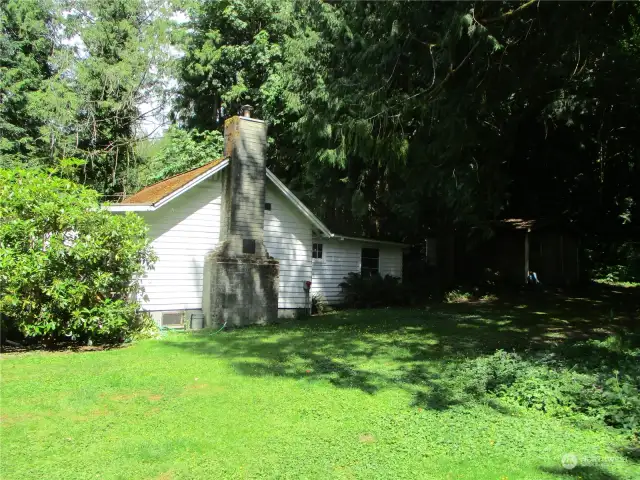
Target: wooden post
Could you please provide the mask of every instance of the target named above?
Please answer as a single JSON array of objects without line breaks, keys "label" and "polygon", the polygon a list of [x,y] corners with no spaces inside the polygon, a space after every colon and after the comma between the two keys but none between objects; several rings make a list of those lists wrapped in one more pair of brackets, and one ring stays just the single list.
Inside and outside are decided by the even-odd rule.
[{"label": "wooden post", "polygon": [[524,283],[526,284],[528,280],[529,266],[529,255],[530,251],[529,240],[529,231],[527,231],[526,233],[525,231],[524,248]]},{"label": "wooden post", "polygon": [[565,276],[564,246],[563,234],[560,234],[560,251],[561,269],[561,273],[562,281],[563,281],[565,285],[569,283],[568,282]]}]

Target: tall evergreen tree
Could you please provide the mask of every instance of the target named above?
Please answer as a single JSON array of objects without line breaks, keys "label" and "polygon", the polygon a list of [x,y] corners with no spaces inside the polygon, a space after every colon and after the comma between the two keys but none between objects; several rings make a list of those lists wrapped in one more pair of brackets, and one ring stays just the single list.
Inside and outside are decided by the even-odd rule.
[{"label": "tall evergreen tree", "polygon": [[[154,108],[151,102],[159,102],[168,57],[166,50],[171,29],[164,2],[139,0],[85,0],[73,3],[75,7],[69,21],[70,30],[78,35],[84,48],[81,58],[74,67],[75,88],[81,98],[77,121],[78,152],[87,162],[82,177],[83,181],[108,194],[126,192],[131,172],[137,161],[135,146],[136,141],[142,134],[140,127],[141,120]],[[160,103],[155,109],[162,108]]]},{"label": "tall evergreen tree", "polygon": [[54,49],[54,22],[53,5],[47,0],[1,0],[0,5],[0,166],[9,166],[21,163],[28,164],[36,164],[45,160],[47,155],[46,148],[37,148],[47,144],[49,139],[40,137],[42,122],[37,114],[32,95],[43,87],[44,82],[53,76],[51,59]]}]

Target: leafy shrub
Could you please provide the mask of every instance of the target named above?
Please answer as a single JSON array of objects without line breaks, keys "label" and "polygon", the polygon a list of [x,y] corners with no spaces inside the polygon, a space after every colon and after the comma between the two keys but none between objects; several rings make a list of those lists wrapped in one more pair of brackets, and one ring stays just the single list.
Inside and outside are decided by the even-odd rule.
[{"label": "leafy shrub", "polygon": [[134,299],[140,287],[137,280],[154,259],[146,234],[145,222],[136,215],[115,215],[100,207],[98,192],[38,170],[2,169],[0,174],[0,311],[5,315],[4,326],[25,336],[55,341],[65,337],[78,340],[111,341],[121,340],[135,328],[138,305]]},{"label": "leafy shrub", "polygon": [[618,372],[614,372],[614,375],[604,379],[601,383],[601,396],[606,407],[603,411],[603,418],[607,424],[622,427],[640,433],[640,392],[639,383],[640,377],[632,377],[628,375],[620,376]]},{"label": "leafy shrub", "polygon": [[577,413],[594,414],[588,406],[595,392],[592,376],[569,371],[557,371],[542,367],[530,366],[510,387],[502,390],[500,395],[525,407],[542,411],[554,416],[569,417]]},{"label": "leafy shrub", "polygon": [[378,274],[372,275],[362,275],[358,273],[351,272],[345,277],[343,282],[339,284],[342,290],[344,302],[346,306],[356,308],[366,308],[396,305],[402,304],[404,300],[404,292],[399,278],[387,274],[384,278]]},{"label": "leafy shrub", "polygon": [[[637,362],[629,362],[624,375],[617,370],[611,371],[607,368],[587,373],[581,373],[552,363],[544,359],[528,361],[522,359],[519,355],[498,350],[493,355],[470,360],[458,368],[458,378],[464,382],[466,391],[476,396],[491,395],[527,408],[538,410],[557,417],[570,417],[581,415],[598,419],[609,425],[637,432],[640,427],[640,367]],[[616,344],[616,341],[604,341],[605,345]]]},{"label": "leafy shrub", "polygon": [[465,303],[471,301],[473,296],[470,292],[462,292],[458,290],[453,290],[445,293],[445,303]]},{"label": "leafy shrub", "polygon": [[622,242],[613,242],[591,241],[591,244],[586,247],[585,251],[587,267],[592,278],[602,283],[621,284],[619,283],[632,285],[640,281],[640,246],[636,243],[628,241]]},{"label": "leafy shrub", "polygon": [[468,368],[472,371],[470,376],[471,382],[467,389],[479,394],[492,393],[502,390],[510,386],[515,382],[523,367],[523,361],[519,355],[501,350],[497,350],[492,356],[479,358],[474,360]]},{"label": "leafy shrub", "polygon": [[321,314],[329,312],[332,310],[328,303],[326,299],[323,295],[319,293],[315,293],[312,297],[312,314]]},{"label": "leafy shrub", "polygon": [[150,338],[161,338],[161,329],[148,312],[140,312],[137,317],[132,327],[133,334],[131,336],[131,340],[136,340]]}]

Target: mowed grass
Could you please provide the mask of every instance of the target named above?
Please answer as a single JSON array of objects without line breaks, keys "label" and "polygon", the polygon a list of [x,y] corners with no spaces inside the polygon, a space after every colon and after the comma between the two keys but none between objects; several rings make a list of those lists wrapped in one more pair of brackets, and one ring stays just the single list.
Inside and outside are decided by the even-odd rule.
[{"label": "mowed grass", "polygon": [[[630,438],[611,428],[580,425],[527,410],[510,410],[489,402],[466,402],[437,388],[437,381],[464,359],[492,353],[498,348],[522,352],[559,348],[585,336],[606,335],[605,320],[613,326],[616,321],[608,305],[598,300],[564,298],[561,302],[531,305],[518,300],[497,305],[445,305],[422,309],[348,311],[275,326],[249,328],[220,333],[172,334],[158,340],[145,340],[125,348],[87,352],[7,354],[2,360],[1,425],[1,478],[8,479],[136,479],[319,478],[532,479],[640,479],[640,466],[622,452]],[[573,471],[562,468],[561,457],[573,452],[581,463]]]}]

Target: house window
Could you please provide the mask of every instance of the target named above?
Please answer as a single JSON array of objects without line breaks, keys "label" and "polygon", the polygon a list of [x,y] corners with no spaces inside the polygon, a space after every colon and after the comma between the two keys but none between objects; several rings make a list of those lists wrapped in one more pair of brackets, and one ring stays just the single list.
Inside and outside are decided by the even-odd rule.
[{"label": "house window", "polygon": [[268,211],[271,211],[272,207],[271,209],[271,203],[265,203],[264,209]]},{"label": "house window", "polygon": [[313,243],[312,252],[312,258],[315,259],[322,259],[323,257],[323,245],[320,243]]},{"label": "house window", "polygon": [[379,249],[371,248],[362,248],[361,255],[361,274],[364,276],[368,276],[376,274],[379,272]]},{"label": "house window", "polygon": [[243,250],[242,250],[244,254],[255,254],[256,248],[256,241],[252,239],[243,239]]}]

